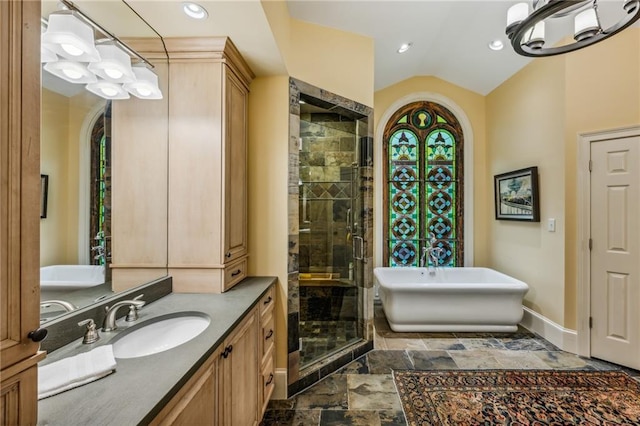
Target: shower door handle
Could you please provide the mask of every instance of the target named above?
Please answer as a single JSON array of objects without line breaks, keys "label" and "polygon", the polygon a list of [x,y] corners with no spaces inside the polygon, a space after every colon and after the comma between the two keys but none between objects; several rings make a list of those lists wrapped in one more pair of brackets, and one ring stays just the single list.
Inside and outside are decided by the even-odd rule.
[{"label": "shower door handle", "polygon": [[364,256],[364,242],[363,237],[359,236],[354,236],[353,239],[353,256],[354,260],[363,260]]}]

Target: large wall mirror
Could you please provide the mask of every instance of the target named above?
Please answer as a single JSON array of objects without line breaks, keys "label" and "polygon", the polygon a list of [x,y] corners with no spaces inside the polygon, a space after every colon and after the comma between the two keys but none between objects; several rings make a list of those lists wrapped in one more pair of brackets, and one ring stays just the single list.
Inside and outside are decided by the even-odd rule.
[{"label": "large wall mirror", "polygon": [[[41,321],[45,322],[68,312],[103,300],[118,292],[167,276],[167,205],[168,93],[167,88],[168,60],[162,46],[161,38],[125,3],[120,1],[78,1],[73,3],[83,13],[109,32],[122,40],[153,65],[152,70],[158,77],[163,100],[140,99],[134,96],[120,100],[107,100],[88,91],[84,84],[70,83],[42,68],[41,171],[44,181],[40,230],[41,302]],[[51,14],[61,9],[61,2],[44,0],[42,4],[43,32]],[[97,43],[106,36],[95,29]],[[133,64],[141,61],[132,54]]]}]

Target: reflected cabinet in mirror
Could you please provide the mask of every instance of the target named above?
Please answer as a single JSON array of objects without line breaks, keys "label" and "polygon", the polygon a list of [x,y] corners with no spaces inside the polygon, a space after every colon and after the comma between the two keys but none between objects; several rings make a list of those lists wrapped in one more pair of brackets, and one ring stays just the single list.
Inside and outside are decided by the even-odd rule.
[{"label": "reflected cabinet in mirror", "polygon": [[[104,299],[116,293],[167,276],[167,188],[168,110],[167,88],[168,62],[160,37],[123,2],[81,1],[73,2],[81,15],[95,22],[97,26],[91,26],[96,45],[103,45],[112,34],[124,43],[117,48],[124,53],[128,46],[133,52],[127,53],[135,69],[143,66],[158,77],[158,86],[164,96],[160,99],[144,99],[124,91],[129,99],[106,99],[87,90],[86,84],[71,83],[55,75],[48,64],[67,60],[60,54],[49,57],[42,70],[41,173],[48,176],[47,215],[40,222],[41,323]],[[43,34],[47,32],[51,14],[60,13],[57,1],[42,1]],[[86,68],[88,64],[77,61]],[[98,82],[107,81],[97,77]]]}]

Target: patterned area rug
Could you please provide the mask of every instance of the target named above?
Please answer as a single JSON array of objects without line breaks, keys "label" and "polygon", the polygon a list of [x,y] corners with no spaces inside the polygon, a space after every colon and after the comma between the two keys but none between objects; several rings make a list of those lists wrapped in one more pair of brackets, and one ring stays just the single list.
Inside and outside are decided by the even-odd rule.
[{"label": "patterned area rug", "polygon": [[450,370],[444,371],[394,371],[394,378],[408,425],[620,425],[640,425],[640,384],[623,372],[607,371],[499,370]]}]

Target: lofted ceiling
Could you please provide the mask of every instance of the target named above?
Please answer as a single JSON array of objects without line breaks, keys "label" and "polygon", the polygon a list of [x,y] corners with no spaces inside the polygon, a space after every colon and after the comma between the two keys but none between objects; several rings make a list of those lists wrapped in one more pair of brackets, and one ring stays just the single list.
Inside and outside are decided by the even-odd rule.
[{"label": "lofted ceiling", "polygon": [[[507,9],[517,0],[488,1],[484,0],[286,0],[291,18],[371,37],[375,46],[375,91],[414,76],[434,76],[483,95],[487,94],[532,60],[519,56],[513,52],[504,33]],[[154,35],[154,31],[137,17],[132,10],[142,16],[152,28],[164,37],[230,36],[257,76],[284,74],[286,70],[260,0],[195,0],[209,12],[208,19],[201,21],[192,20],[181,12],[182,0],[75,0],[75,4],[84,12],[119,37]],[[618,16],[623,0],[599,0],[599,9],[603,26],[610,25]],[[547,25],[548,43],[556,42],[573,29],[571,18],[557,18],[552,25]],[[491,51],[487,45],[493,39],[501,39],[506,46],[500,51]],[[56,9],[56,0],[43,0],[43,16]],[[397,54],[398,46],[408,42],[413,42],[412,48],[404,54]]]}]

